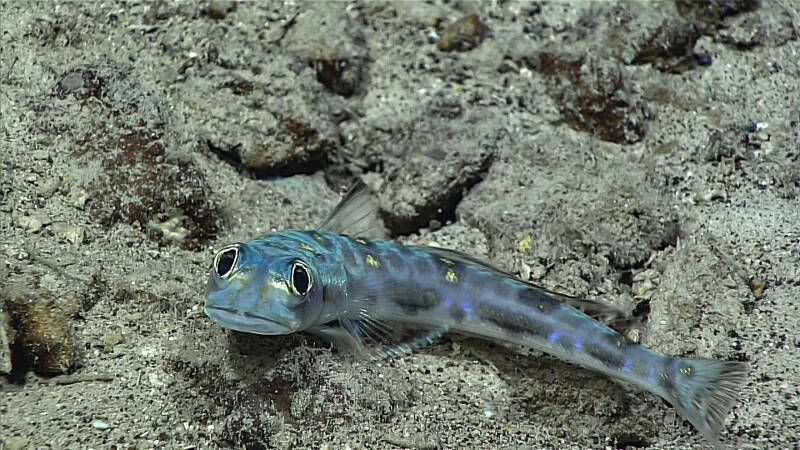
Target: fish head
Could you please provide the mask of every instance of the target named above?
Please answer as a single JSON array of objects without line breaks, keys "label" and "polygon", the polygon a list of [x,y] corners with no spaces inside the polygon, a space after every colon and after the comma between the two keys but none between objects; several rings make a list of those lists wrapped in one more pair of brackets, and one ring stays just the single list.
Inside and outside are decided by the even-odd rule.
[{"label": "fish head", "polygon": [[322,290],[312,269],[313,261],[308,261],[308,256],[300,252],[295,253],[266,246],[258,246],[251,243],[237,243],[225,247],[216,254],[206,287],[205,312],[207,316],[224,327],[238,331],[264,335],[282,335],[300,331],[314,324],[322,309]]}]

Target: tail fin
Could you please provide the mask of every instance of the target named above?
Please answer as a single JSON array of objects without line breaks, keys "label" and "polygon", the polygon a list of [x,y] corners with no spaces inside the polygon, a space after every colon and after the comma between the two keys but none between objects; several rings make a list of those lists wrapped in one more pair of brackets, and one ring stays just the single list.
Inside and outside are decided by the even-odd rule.
[{"label": "tail fin", "polygon": [[677,381],[674,385],[677,395],[673,404],[677,409],[680,415],[689,420],[696,429],[703,435],[708,442],[715,446],[719,445],[718,436],[726,417],[732,408],[737,399],[738,390],[743,386],[749,370],[748,364],[739,362],[729,362],[706,359],[675,359],[674,364]]}]

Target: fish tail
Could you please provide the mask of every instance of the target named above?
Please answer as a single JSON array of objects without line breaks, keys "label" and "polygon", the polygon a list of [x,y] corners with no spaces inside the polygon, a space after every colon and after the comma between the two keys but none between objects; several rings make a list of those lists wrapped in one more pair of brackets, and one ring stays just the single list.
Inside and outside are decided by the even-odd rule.
[{"label": "fish tail", "polygon": [[719,446],[718,436],[726,417],[732,408],[737,399],[739,389],[743,386],[749,370],[748,364],[740,362],[731,362],[706,359],[672,359],[677,381],[674,385],[673,397],[672,402],[682,417],[688,420],[705,438],[708,442],[715,446]]}]

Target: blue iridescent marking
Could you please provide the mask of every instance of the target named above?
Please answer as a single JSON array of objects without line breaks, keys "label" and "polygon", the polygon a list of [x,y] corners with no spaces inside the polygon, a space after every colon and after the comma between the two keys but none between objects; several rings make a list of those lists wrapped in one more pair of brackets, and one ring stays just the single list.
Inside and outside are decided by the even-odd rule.
[{"label": "blue iridescent marking", "polygon": [[453,303],[453,299],[450,297],[446,297],[444,302],[445,306],[449,308]]},{"label": "blue iridescent marking", "polygon": [[580,350],[582,347],[582,343],[580,339],[575,339],[574,344],[575,348]]},{"label": "blue iridescent marking", "polygon": [[627,358],[629,359],[625,359],[624,364],[623,370],[628,372],[630,371],[630,367],[632,363],[631,359]]},{"label": "blue iridescent marking", "polygon": [[550,341],[552,342],[556,342],[560,336],[560,333],[556,331],[557,332],[553,332],[550,336]]},{"label": "blue iridescent marking", "polygon": [[654,381],[654,369],[653,367],[649,367],[649,374],[648,378],[651,383],[655,382]]},{"label": "blue iridescent marking", "polygon": [[470,306],[469,302],[462,302],[460,303],[462,308],[467,315],[467,316],[471,318],[472,307]]}]

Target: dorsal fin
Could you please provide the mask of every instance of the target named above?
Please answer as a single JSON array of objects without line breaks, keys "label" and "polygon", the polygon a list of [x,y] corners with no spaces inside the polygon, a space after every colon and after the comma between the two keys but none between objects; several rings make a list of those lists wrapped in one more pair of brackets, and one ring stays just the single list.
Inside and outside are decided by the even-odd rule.
[{"label": "dorsal fin", "polygon": [[372,194],[367,186],[361,180],[357,180],[350,188],[348,192],[327,217],[317,228],[316,230],[372,239],[388,239],[388,233],[379,215],[379,208],[377,200]]},{"label": "dorsal fin", "polygon": [[636,322],[630,314],[614,306],[596,301],[578,298],[553,292],[522,279],[495,267],[480,259],[455,250],[436,247],[421,247],[426,251],[443,258],[453,261],[457,261],[477,266],[499,277],[508,277],[527,284],[532,288],[561,302],[579,310],[597,320],[620,331],[632,327]]}]

